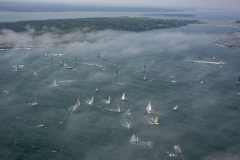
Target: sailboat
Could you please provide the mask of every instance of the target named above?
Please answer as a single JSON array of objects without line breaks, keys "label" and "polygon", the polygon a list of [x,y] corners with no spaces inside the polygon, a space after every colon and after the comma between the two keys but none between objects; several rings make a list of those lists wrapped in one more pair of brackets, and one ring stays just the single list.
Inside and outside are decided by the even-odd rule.
[{"label": "sailboat", "polygon": [[50,63],[53,63],[53,58],[51,57]]},{"label": "sailboat", "polygon": [[70,107],[69,110],[75,111],[80,105],[80,100],[78,98],[76,104]]},{"label": "sailboat", "polygon": [[102,71],[105,71],[105,68],[103,64]]},{"label": "sailboat", "polygon": [[117,78],[118,74],[118,70],[116,68],[116,73],[115,75]]},{"label": "sailboat", "polygon": [[177,81],[175,79],[175,75],[174,73],[173,80],[172,78],[171,83],[176,83]]},{"label": "sailboat", "polygon": [[91,100],[87,100],[86,102],[87,104],[92,105],[93,103],[94,98],[92,96]]},{"label": "sailboat", "polygon": [[145,82],[146,78],[146,72],[143,79]]},{"label": "sailboat", "polygon": [[59,62],[59,64],[63,64],[64,66],[64,61],[62,57],[62,61]]},{"label": "sailboat", "polygon": [[108,100],[105,100],[105,103],[110,104],[110,95]]},{"label": "sailboat", "polygon": [[174,147],[175,151],[179,153],[181,153],[181,148],[179,146],[179,141],[177,141],[176,145]]},{"label": "sailboat", "polygon": [[136,134],[133,134],[130,140],[131,143],[134,144],[138,142],[139,142],[139,140],[137,136],[134,135]]},{"label": "sailboat", "polygon": [[154,123],[155,125],[159,125],[159,120],[157,115],[154,121]]},{"label": "sailboat", "polygon": [[143,70],[146,71],[146,64],[144,64]]},{"label": "sailboat", "polygon": [[122,98],[120,99],[126,101],[127,100],[125,96],[125,92],[124,91]]},{"label": "sailboat", "polygon": [[98,85],[95,90],[96,90],[97,93],[99,90],[100,90]]},{"label": "sailboat", "polygon": [[121,112],[120,106],[118,104],[118,109],[114,111],[121,113],[119,112]]},{"label": "sailboat", "polygon": [[152,110],[150,101],[146,108],[147,113],[150,113]]},{"label": "sailboat", "polygon": [[240,82],[240,76],[237,81],[238,85]]},{"label": "sailboat", "polygon": [[76,71],[76,68],[74,64],[73,71]]},{"label": "sailboat", "polygon": [[37,66],[36,69],[34,73],[34,76],[38,76]]},{"label": "sailboat", "polygon": [[211,58],[215,60],[216,59],[215,54],[214,52],[213,58]]},{"label": "sailboat", "polygon": [[98,52],[98,58],[100,58],[100,52]]},{"label": "sailboat", "polygon": [[201,55],[200,54],[199,59],[204,59],[203,54],[204,49],[203,48]]},{"label": "sailboat", "polygon": [[58,86],[55,78],[53,86]]},{"label": "sailboat", "polygon": [[178,105],[177,105],[172,109],[177,110],[178,109]]},{"label": "sailboat", "polygon": [[33,106],[35,106],[39,104],[38,102],[37,104],[36,97],[35,95],[34,100],[31,104]]},{"label": "sailboat", "polygon": [[15,71],[19,71],[19,66],[17,64],[14,70]]}]

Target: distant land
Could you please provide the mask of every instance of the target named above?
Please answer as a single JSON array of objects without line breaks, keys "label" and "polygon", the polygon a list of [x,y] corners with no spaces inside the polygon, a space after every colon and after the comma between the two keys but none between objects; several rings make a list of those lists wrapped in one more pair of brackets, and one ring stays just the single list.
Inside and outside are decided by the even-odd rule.
[{"label": "distant land", "polygon": [[[149,31],[149,30],[169,28],[176,27],[187,26],[185,25],[191,24],[202,23],[197,20],[174,20],[152,19],[144,17],[118,17],[110,18],[105,17],[101,18],[86,18],[66,19],[62,19],[40,20],[27,21],[11,22],[0,22],[0,29],[10,29],[16,32],[22,32],[26,31],[26,26],[30,26],[32,28],[36,30],[36,34],[42,34],[48,32],[53,32],[57,34],[63,34],[77,31],[83,29],[88,28],[87,32],[89,32],[109,29],[113,30],[117,30],[135,32]],[[53,27],[57,30],[52,30]]]},{"label": "distant land", "polygon": [[235,21],[235,23],[240,24],[240,20],[236,20],[238,21]]},{"label": "distant land", "polygon": [[145,14],[142,16],[162,16],[175,17],[196,17],[196,15],[190,14],[179,14],[175,13],[177,14]]},{"label": "distant land", "polygon": [[[140,32],[153,30],[158,29],[163,29],[177,27],[185,26],[189,24],[198,24],[202,22],[195,20],[176,20],[170,19],[172,20],[153,19],[142,17],[122,17],[108,18],[87,18],[67,19],[63,19],[41,20],[28,21],[10,22],[4,22],[0,23],[0,29],[8,29],[18,33],[28,32],[29,28],[34,29],[34,32],[30,35],[35,36],[42,35],[46,33],[51,33],[54,37],[55,41],[60,44],[73,42],[74,41],[80,41],[75,39],[76,40],[70,39],[63,42],[61,37],[68,33],[72,33],[77,32],[86,33],[99,31],[106,30],[113,30],[131,32]],[[0,44],[3,48],[7,46],[11,48],[13,45],[6,42],[4,44]],[[0,35],[4,33],[0,32]]]},{"label": "distant land", "polygon": [[220,39],[215,43],[226,47],[240,47],[240,31],[236,31],[238,32],[233,32],[229,33],[223,38]]},{"label": "distant land", "polygon": [[182,9],[166,8],[160,8],[140,7],[128,7],[108,6],[93,6],[77,4],[76,5],[70,4],[64,4],[44,3],[36,3],[12,2],[0,2],[0,12],[182,12],[186,11]]}]

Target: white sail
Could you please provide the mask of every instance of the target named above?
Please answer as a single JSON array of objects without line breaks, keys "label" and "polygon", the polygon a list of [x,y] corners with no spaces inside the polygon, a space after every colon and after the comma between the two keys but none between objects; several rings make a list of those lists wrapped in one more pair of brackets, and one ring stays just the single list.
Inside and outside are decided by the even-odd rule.
[{"label": "white sail", "polygon": [[34,76],[38,76],[37,66],[36,69],[34,72]]},{"label": "white sail", "polygon": [[109,99],[107,101],[108,104],[110,104],[111,99],[109,95]]},{"label": "white sail", "polygon": [[39,105],[38,104],[36,100],[36,97],[35,95],[34,100],[31,104],[33,106]]},{"label": "white sail", "polygon": [[70,107],[69,110],[75,111],[80,105],[80,100],[78,98],[76,104]]},{"label": "white sail", "polygon": [[177,105],[172,109],[177,110],[178,108],[178,106]]},{"label": "white sail", "polygon": [[94,98],[92,96],[91,100],[86,100],[86,103],[90,105],[94,104],[93,103]]},{"label": "white sail", "polygon": [[95,90],[96,90],[97,93],[99,90],[99,86],[97,86]]},{"label": "white sail", "polygon": [[172,78],[174,80],[171,80],[172,83],[176,83],[177,81],[175,79],[175,73]]},{"label": "white sail", "polygon": [[150,101],[146,108],[146,109],[149,114],[152,110]]},{"label": "white sail", "polygon": [[76,105],[76,106],[80,106],[80,100],[78,98]]},{"label": "white sail", "polygon": [[146,72],[143,79],[144,80],[146,80]]},{"label": "white sail", "polygon": [[55,78],[53,86],[58,86]]},{"label": "white sail", "polygon": [[127,100],[125,96],[125,92],[124,92],[122,97],[121,100]]},{"label": "white sail", "polygon": [[181,149],[179,145],[179,141],[177,141],[176,145],[174,147],[175,151],[179,153],[181,153]]},{"label": "white sail", "polygon": [[135,138],[135,134],[133,134],[130,140],[131,143],[136,143],[137,141],[136,136]]}]

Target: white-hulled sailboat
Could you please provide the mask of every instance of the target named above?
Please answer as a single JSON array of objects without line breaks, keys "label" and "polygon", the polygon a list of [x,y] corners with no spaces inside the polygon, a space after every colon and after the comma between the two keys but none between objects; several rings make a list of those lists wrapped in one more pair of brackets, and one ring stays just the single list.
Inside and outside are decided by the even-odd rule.
[{"label": "white-hulled sailboat", "polygon": [[55,78],[53,85],[54,87],[57,86],[58,86]]},{"label": "white-hulled sailboat", "polygon": [[118,70],[116,68],[116,72],[115,76],[117,77],[119,74],[118,75]]},{"label": "white-hulled sailboat", "polygon": [[150,101],[146,108],[146,110],[149,114],[152,110],[151,104]]},{"label": "white-hulled sailboat", "polygon": [[159,119],[157,115],[154,121],[155,126],[156,125],[159,125]]},{"label": "white-hulled sailboat", "polygon": [[86,100],[86,103],[90,105],[94,104],[93,103],[94,98],[92,96],[91,100]]},{"label": "white-hulled sailboat", "polygon": [[174,76],[172,78],[171,83],[176,83],[177,81],[175,79],[175,73]]},{"label": "white-hulled sailboat", "polygon": [[177,105],[172,109],[177,110],[178,109],[178,105]]},{"label": "white-hulled sailboat", "polygon": [[179,153],[181,153],[181,148],[179,146],[179,141],[177,141],[176,145],[174,147],[175,151]]},{"label": "white-hulled sailboat", "polygon": [[34,72],[34,76],[38,76],[38,73],[37,66]]},{"label": "white-hulled sailboat", "polygon": [[146,71],[146,64],[144,64],[143,70]]},{"label": "white-hulled sailboat", "polygon": [[33,106],[35,106],[39,104],[38,102],[37,104],[36,97],[35,95],[34,100],[31,104]]},{"label": "white-hulled sailboat", "polygon": [[78,98],[76,104],[70,107],[69,110],[75,111],[80,105],[80,100]]},{"label": "white-hulled sailboat", "polygon": [[115,111],[120,113],[121,111],[119,104],[118,105],[118,109],[115,110]]},{"label": "white-hulled sailboat", "polygon": [[125,92],[124,92],[122,97],[121,100],[126,101],[127,101],[126,97],[125,96]]},{"label": "white-hulled sailboat", "polygon": [[143,79],[145,82],[146,78],[146,72]]},{"label": "white-hulled sailboat", "polygon": [[136,134],[133,134],[130,140],[131,143],[134,144],[138,142],[139,142],[139,140],[137,136],[134,135]]},{"label": "white-hulled sailboat", "polygon": [[104,100],[104,101],[106,104],[110,104],[111,100],[110,95],[108,100]]},{"label": "white-hulled sailboat", "polygon": [[100,90],[98,85],[95,90],[97,92]]},{"label": "white-hulled sailboat", "polygon": [[238,84],[240,84],[240,75],[237,81]]}]

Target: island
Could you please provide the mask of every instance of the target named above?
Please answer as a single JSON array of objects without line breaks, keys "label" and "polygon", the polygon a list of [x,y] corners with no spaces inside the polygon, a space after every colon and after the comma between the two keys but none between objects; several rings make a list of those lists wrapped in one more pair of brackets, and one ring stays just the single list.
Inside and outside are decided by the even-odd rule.
[{"label": "island", "polygon": [[[49,33],[54,36],[54,38],[58,44],[69,43],[69,42],[78,41],[77,39],[73,40],[71,39],[62,41],[60,37],[66,34],[78,32],[85,33],[95,32],[99,31],[108,30],[112,30],[128,32],[141,32],[154,30],[185,26],[191,24],[202,23],[197,20],[172,20],[154,19],[143,17],[114,17],[110,18],[106,17],[100,18],[87,18],[65,19],[61,19],[39,20],[28,21],[8,22],[4,22],[0,23],[0,29],[10,30],[19,33],[27,32],[31,30],[35,31],[30,33],[33,36],[40,36],[44,34]],[[7,45],[8,47],[12,45],[4,43],[6,44],[0,44],[0,46],[4,47]],[[0,36],[2,33],[0,31]]]},{"label": "island", "polygon": [[180,13],[182,14],[178,13],[175,13],[171,14],[146,14],[143,16],[160,16],[173,17],[195,17],[197,16],[192,14],[188,14]]},{"label": "island", "polygon": [[218,45],[220,45],[226,47],[240,47],[240,31],[236,31],[238,32],[232,32],[228,33],[225,37],[219,39],[216,43]]}]

